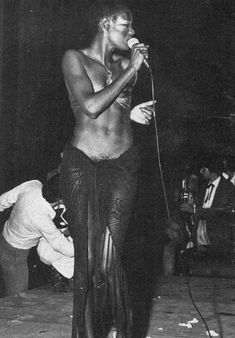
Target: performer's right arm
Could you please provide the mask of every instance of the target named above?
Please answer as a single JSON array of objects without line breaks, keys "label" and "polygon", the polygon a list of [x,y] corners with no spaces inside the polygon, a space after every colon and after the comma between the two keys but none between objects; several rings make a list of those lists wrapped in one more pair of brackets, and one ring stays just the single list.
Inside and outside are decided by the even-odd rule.
[{"label": "performer's right arm", "polygon": [[138,51],[133,52],[129,63],[125,70],[109,85],[99,91],[95,92],[91,81],[87,74],[84,64],[84,56],[81,52],[70,50],[66,52],[63,58],[62,65],[65,80],[72,94],[79,104],[86,115],[93,119],[95,119],[101,114],[110,106],[125,87],[136,75],[141,66],[144,56],[136,49]]}]

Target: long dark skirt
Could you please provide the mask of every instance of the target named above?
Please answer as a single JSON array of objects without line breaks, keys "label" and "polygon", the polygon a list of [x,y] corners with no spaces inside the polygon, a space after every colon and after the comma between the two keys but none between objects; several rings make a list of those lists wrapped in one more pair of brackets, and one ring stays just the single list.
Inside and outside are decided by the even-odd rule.
[{"label": "long dark skirt", "polygon": [[131,148],[116,159],[101,160],[97,161],[92,160],[80,150],[68,144],[64,152],[61,179],[61,196],[67,208],[67,216],[70,232],[74,241],[75,251],[74,284],[74,293],[72,338],[83,338],[90,337],[86,330],[87,312],[87,307],[91,308],[89,318],[92,317],[92,330],[97,338],[106,337],[109,330],[114,324],[117,330],[117,337],[127,338],[131,337],[131,311],[128,294],[128,290],[126,277],[122,262],[122,250],[128,225],[132,214],[135,198],[139,161],[139,156],[136,148]]}]

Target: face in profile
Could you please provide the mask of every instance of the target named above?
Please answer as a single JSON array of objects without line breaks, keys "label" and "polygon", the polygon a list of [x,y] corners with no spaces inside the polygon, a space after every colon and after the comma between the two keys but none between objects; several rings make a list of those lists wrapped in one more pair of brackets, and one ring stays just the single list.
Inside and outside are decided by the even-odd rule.
[{"label": "face in profile", "polygon": [[202,174],[203,179],[208,180],[209,180],[210,176],[210,172],[208,168],[204,167],[202,167],[200,171],[201,176]]},{"label": "face in profile", "polygon": [[109,26],[107,30],[108,36],[109,41],[114,45],[114,48],[122,50],[127,50],[129,49],[127,41],[134,35],[134,31],[132,27],[132,20],[126,15],[128,14],[123,13],[112,19],[109,19]]}]

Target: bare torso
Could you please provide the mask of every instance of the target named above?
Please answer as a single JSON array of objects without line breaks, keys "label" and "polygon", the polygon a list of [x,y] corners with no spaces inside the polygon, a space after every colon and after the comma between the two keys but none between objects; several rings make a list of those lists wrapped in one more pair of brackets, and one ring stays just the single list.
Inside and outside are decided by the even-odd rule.
[{"label": "bare torso", "polygon": [[[117,158],[132,145],[132,133],[130,123],[130,109],[120,104],[120,101],[126,103],[126,102],[130,103],[132,85],[128,84],[119,94],[112,104],[96,118],[91,118],[86,114],[84,112],[78,101],[74,97],[65,76],[65,80],[69,95],[71,104],[75,118],[75,123],[73,135],[71,142],[72,145],[80,149],[91,158]],[[83,63],[84,68],[93,88],[94,92],[98,92],[105,88],[107,78],[105,68],[89,55],[89,48],[82,51],[74,51],[76,57],[77,54],[78,61]],[[117,61],[113,61],[110,68],[112,72],[112,82],[124,71],[122,59],[119,58]]]}]

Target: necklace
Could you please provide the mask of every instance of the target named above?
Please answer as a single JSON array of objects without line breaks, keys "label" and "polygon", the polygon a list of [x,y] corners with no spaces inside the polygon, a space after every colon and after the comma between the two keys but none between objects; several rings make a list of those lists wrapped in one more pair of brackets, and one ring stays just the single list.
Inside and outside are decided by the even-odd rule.
[{"label": "necklace", "polygon": [[112,71],[104,64],[99,56],[94,52],[92,48],[90,48],[91,51],[93,55],[99,62],[100,63],[102,64],[106,71],[106,85],[108,85],[112,83]]}]

